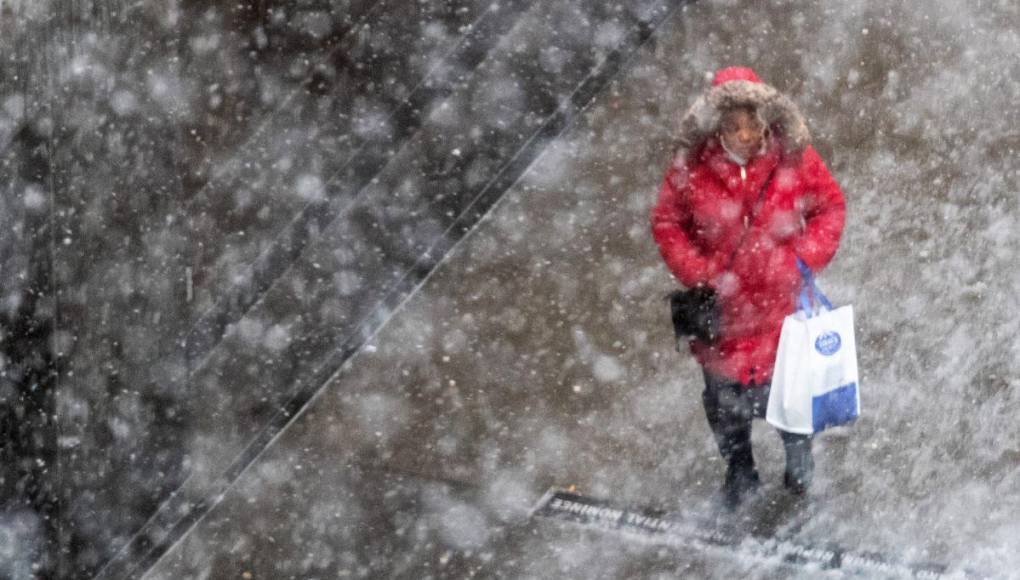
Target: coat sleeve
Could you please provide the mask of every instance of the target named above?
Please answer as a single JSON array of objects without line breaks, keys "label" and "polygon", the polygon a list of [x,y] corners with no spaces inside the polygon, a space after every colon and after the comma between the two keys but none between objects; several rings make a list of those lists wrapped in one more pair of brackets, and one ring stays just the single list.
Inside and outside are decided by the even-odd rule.
[{"label": "coat sleeve", "polygon": [[793,242],[795,252],[813,272],[821,271],[831,260],[838,248],[845,221],[845,202],[842,192],[817,153],[811,146],[804,151],[803,157],[805,184],[809,195],[805,197],[804,220],[803,234]]},{"label": "coat sleeve", "polygon": [[667,266],[678,280],[689,289],[696,286],[708,285],[718,270],[718,265],[712,257],[707,255],[692,241],[691,228],[692,221],[687,201],[687,168],[678,168],[674,166],[666,174],[658,196],[658,202],[653,210],[651,218],[653,235]]}]

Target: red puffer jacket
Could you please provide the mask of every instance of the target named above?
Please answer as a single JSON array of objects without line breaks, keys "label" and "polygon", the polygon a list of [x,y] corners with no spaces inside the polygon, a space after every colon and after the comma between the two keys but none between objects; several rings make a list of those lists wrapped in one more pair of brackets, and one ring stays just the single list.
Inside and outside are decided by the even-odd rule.
[{"label": "red puffer jacket", "polygon": [[[751,386],[766,384],[771,378],[783,319],[795,310],[801,279],[794,259],[798,256],[816,273],[826,266],[837,250],[844,223],[845,209],[843,195],[815,150],[810,145],[802,117],[793,104],[774,89],[761,83],[749,69],[727,69],[718,73],[712,89],[697,101],[681,122],[680,148],[664,180],[652,218],[653,234],[668,267],[685,287],[708,286],[716,290],[720,312],[720,338],[713,346],[692,340],[691,349],[698,362],[713,374]],[[730,158],[714,135],[720,112],[733,105],[755,105],[772,130],[767,151],[742,167]]]}]

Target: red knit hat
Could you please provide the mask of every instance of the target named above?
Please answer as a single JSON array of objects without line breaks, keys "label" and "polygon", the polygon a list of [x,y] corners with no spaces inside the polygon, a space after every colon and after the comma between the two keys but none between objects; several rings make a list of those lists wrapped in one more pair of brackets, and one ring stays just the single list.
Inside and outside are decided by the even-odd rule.
[{"label": "red knit hat", "polygon": [[713,87],[718,86],[731,81],[747,81],[760,84],[763,82],[757,76],[751,68],[743,67],[732,67],[719,70],[716,74],[712,83]]}]

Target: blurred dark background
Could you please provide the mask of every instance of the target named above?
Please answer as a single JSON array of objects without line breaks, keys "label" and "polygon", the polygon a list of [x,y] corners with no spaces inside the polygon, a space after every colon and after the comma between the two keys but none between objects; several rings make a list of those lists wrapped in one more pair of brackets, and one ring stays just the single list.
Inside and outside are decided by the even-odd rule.
[{"label": "blurred dark background", "polygon": [[139,2],[123,0],[0,2],[0,146],[4,193],[0,209],[0,381],[0,545],[0,577],[53,578],[128,577],[152,562],[264,446],[460,239],[655,28],[672,3],[648,1],[621,4],[445,1],[261,0]]}]

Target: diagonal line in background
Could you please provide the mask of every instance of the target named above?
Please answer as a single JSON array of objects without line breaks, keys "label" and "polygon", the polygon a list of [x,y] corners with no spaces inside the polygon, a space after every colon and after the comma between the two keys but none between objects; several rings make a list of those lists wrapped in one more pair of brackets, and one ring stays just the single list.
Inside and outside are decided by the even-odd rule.
[{"label": "diagonal line in background", "polygon": [[[228,290],[227,295],[198,319],[186,333],[185,347],[189,356],[202,358],[189,364],[189,376],[194,375],[222,338],[223,329],[245,315],[293,264],[312,240],[318,227],[332,222],[346,206],[341,201],[353,203],[355,199],[333,200],[327,205],[310,203],[276,238],[272,246],[249,266],[249,271],[254,271],[247,284],[237,285]],[[488,9],[469,26],[458,42],[431,68],[401,105],[390,113],[390,118],[421,108],[419,101],[426,101],[437,93],[453,90],[449,83],[436,83],[435,87],[429,86],[429,80],[435,71],[454,61],[474,68],[483,61],[490,50],[530,4],[522,0],[510,0]],[[164,502],[132,538],[128,540],[100,570],[96,578],[103,577],[139,548],[146,530],[165,528],[167,515],[191,503],[176,494]],[[348,166],[358,163],[367,168],[355,189],[360,192],[397,152],[391,152],[380,160],[367,151],[364,144],[332,175],[330,182]],[[415,126],[404,139],[410,140],[420,128]],[[180,487],[186,486],[188,476]],[[257,131],[264,130],[265,124]]]},{"label": "diagonal line in background", "polygon": [[660,0],[650,12],[655,15],[651,20],[638,24],[574,91],[569,100],[550,116],[515,155],[506,163],[446,230],[445,235],[418,259],[386,293],[384,298],[361,321],[346,341],[336,349],[335,354],[304,382],[221,476],[210,485],[202,498],[194,502],[180,493],[166,501],[149,521],[97,575],[97,579],[140,578],[213,509],[217,506],[237,480],[308,407],[310,403],[322,393],[344,364],[360,351],[424,285],[455,247],[462,241],[524,174],[551,141],[563,133],[578,114],[584,111],[607,84],[643,47],[662,23],[691,0]]}]

